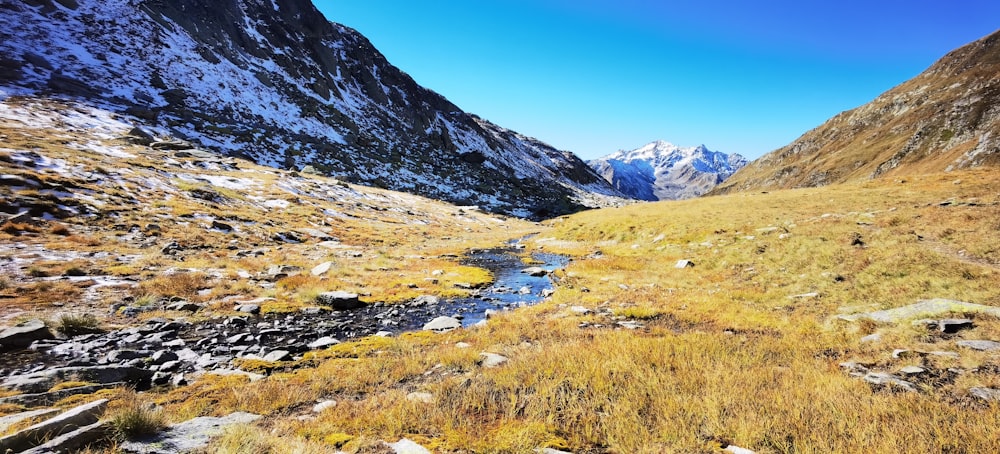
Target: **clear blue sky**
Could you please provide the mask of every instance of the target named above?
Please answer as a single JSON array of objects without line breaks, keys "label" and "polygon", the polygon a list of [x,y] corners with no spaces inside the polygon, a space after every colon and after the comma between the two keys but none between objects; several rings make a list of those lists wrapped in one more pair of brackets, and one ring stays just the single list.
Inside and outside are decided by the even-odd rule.
[{"label": "clear blue sky", "polygon": [[616,0],[312,0],[328,19],[359,30],[393,63],[422,85],[442,94],[464,110],[588,159],[662,139],[682,146],[707,145],[710,149],[754,158],[786,144],[836,114],[868,102],[882,92],[920,73],[947,52],[1000,29],[1000,0],[891,0],[785,1],[689,0],[679,1]]}]

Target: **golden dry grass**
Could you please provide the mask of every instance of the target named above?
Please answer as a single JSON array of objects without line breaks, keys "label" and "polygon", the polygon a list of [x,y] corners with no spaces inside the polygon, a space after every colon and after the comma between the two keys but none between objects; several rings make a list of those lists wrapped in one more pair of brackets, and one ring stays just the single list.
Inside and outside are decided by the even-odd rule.
[{"label": "golden dry grass", "polygon": [[[537,231],[529,249],[573,255],[573,261],[557,274],[557,292],[544,304],[500,315],[481,328],[439,334],[419,333],[358,339],[283,364],[245,364],[272,375],[251,383],[246,377],[206,375],[187,386],[143,396],[161,405],[169,422],[245,410],[267,416],[259,424],[235,428],[212,447],[221,452],[379,452],[379,441],[408,437],[437,452],[523,453],[547,446],[577,453],[717,452],[730,443],[762,453],[817,452],[991,452],[1000,436],[1000,406],[971,399],[970,386],[1000,387],[1000,359],[994,354],[956,348],[957,339],[1000,339],[1000,319],[974,314],[942,314],[974,318],[975,329],[944,337],[904,323],[839,322],[838,313],[901,307],[926,298],[947,298],[1000,307],[1000,176],[987,169],[810,189],[736,195],[590,211],[537,224],[467,212],[421,198],[336,184],[319,177],[299,177],[241,162],[238,171],[218,172],[236,179],[252,174],[257,184],[239,195],[207,183],[167,178],[153,190],[130,178],[107,192],[102,220],[65,219],[52,225],[18,225],[0,232],[2,244],[84,253],[108,250],[130,258],[123,262],[97,257],[73,264],[88,271],[135,278],[142,283],[126,292],[142,297],[175,296],[207,302],[222,314],[232,307],[227,297],[275,296],[267,311],[293,310],[324,290],[346,290],[363,294],[366,301],[402,301],[422,294],[457,295],[456,283],[488,283],[489,273],[461,265],[459,256],[470,248],[487,247]],[[64,281],[48,282],[33,274],[63,275],[69,268],[40,260],[17,270],[0,285],[0,308],[39,308],[80,298],[87,290]],[[917,392],[873,388],[842,370],[839,364],[852,359],[889,373],[905,365],[922,365],[933,373],[916,381]],[[56,158],[79,162],[79,152],[47,139],[44,132],[2,129],[13,148],[39,149]],[[184,172],[146,148],[129,146],[130,164],[155,176]],[[265,274],[271,265],[298,266],[302,271],[266,289],[240,276]],[[276,243],[275,234],[320,227],[337,242]],[[903,348],[915,351],[956,351],[958,358],[929,355],[898,359],[891,352]],[[506,355],[511,361],[491,370],[480,365],[480,351]],[[118,166],[95,154],[84,165],[101,175]],[[337,405],[315,416],[310,410],[318,399],[336,399]],[[238,226],[236,234],[210,228],[209,217]],[[327,260],[335,264],[327,274],[312,277],[310,268]],[[260,200],[286,200],[287,209],[267,208]],[[431,393],[431,402],[408,398],[412,392]],[[173,240],[181,249],[168,255],[161,249]],[[862,336],[878,332],[882,339],[863,344]],[[296,195],[279,187],[291,181],[298,185]],[[114,301],[126,291],[108,294],[99,305]],[[124,239],[141,234],[154,245]],[[678,260],[691,260],[694,267],[676,268]],[[66,405],[95,397],[75,397],[59,404]],[[144,189],[156,202],[137,200]],[[128,400],[117,392],[109,394],[117,403]],[[339,187],[352,192],[321,196]]]}]

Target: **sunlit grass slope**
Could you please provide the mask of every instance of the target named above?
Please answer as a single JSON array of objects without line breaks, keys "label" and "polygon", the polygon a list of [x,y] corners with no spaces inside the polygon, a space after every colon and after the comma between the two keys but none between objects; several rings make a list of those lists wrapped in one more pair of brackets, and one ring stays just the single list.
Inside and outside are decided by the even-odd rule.
[{"label": "sunlit grass slope", "polygon": [[[731,444],[761,452],[991,452],[1000,436],[1000,406],[969,398],[969,387],[1000,385],[998,355],[959,349],[954,342],[960,339],[1000,339],[1000,320],[973,314],[937,314],[974,317],[976,328],[945,337],[911,325],[837,321],[838,313],[899,307],[935,296],[1000,307],[1000,201],[998,177],[988,172],[969,172],[861,185],[709,198],[588,212],[551,221],[552,228],[535,239],[535,247],[578,257],[559,275],[559,288],[550,302],[492,319],[486,327],[441,335],[419,334],[345,344],[307,368],[255,382],[208,380],[159,398],[173,414],[186,416],[242,410],[271,414],[268,436],[276,446],[368,452],[375,440],[407,437],[439,452],[529,452],[544,446],[578,453],[715,452]],[[917,391],[874,387],[842,370],[839,364],[851,359],[891,373],[906,365],[923,365],[931,375],[914,379]],[[337,404],[313,418],[295,418],[320,398],[333,398]],[[511,360],[496,369],[478,366],[479,352],[501,353]],[[955,351],[957,356],[893,357],[895,348],[916,352]],[[881,339],[862,343],[862,336],[878,332]],[[678,260],[690,260],[694,267],[676,268]],[[412,392],[427,392],[431,398],[413,398]]]}]

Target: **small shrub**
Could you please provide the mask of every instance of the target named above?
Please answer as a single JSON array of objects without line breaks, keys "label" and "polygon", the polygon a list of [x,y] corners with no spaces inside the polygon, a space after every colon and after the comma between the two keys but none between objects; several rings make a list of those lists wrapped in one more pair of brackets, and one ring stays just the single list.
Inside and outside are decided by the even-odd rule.
[{"label": "small shrub", "polygon": [[63,236],[68,236],[72,234],[70,230],[66,225],[62,224],[56,224],[50,229],[50,233],[54,235]]},{"label": "small shrub", "polygon": [[76,266],[74,266],[65,270],[63,273],[64,276],[78,277],[83,276],[87,276],[88,272],[84,269]]},{"label": "small shrub", "polygon": [[166,427],[166,418],[161,410],[144,401],[135,392],[128,392],[110,411],[111,415],[107,419],[115,437],[121,440],[134,439],[142,436],[155,434]]},{"label": "small shrub", "polygon": [[49,277],[49,272],[40,268],[30,267],[27,271],[28,275],[35,278],[42,278]]},{"label": "small shrub", "polygon": [[58,332],[70,336],[101,332],[97,318],[91,314],[63,314],[60,315],[55,327]]}]

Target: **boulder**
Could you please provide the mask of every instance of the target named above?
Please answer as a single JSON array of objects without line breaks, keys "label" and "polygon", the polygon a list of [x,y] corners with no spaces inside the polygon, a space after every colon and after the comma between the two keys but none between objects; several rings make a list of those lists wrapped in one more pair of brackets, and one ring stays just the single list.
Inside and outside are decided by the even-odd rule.
[{"label": "boulder", "polygon": [[388,445],[394,454],[431,454],[431,451],[413,441],[406,438],[404,438],[395,443],[388,443]]},{"label": "boulder", "polygon": [[39,340],[54,339],[53,335],[43,321],[38,319],[35,319],[20,323],[12,327],[7,328],[0,332],[0,351],[4,350],[21,349],[28,347],[35,341]]},{"label": "boulder", "polygon": [[682,269],[695,266],[694,262],[693,262],[689,260],[680,260],[675,264],[675,268],[680,269]]},{"label": "boulder", "polygon": [[461,327],[461,322],[457,319],[453,317],[444,316],[440,316],[423,325],[423,330],[427,330],[439,332],[447,332]]},{"label": "boulder", "polygon": [[479,354],[481,358],[480,363],[481,366],[487,368],[493,368],[498,367],[508,361],[507,357],[498,354],[483,352]]},{"label": "boulder", "polygon": [[325,410],[334,407],[338,403],[334,400],[325,400],[316,404],[312,408],[312,412],[317,413],[321,413]]},{"label": "boulder", "polygon": [[548,271],[540,267],[531,267],[521,270],[522,274],[527,274],[534,277],[542,277],[547,275]]},{"label": "boulder", "polygon": [[341,291],[321,292],[316,298],[316,303],[320,305],[327,306],[333,309],[340,310],[348,310],[361,308],[365,305],[360,301],[358,294]]}]

